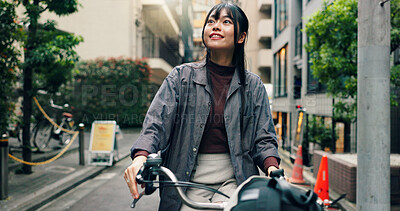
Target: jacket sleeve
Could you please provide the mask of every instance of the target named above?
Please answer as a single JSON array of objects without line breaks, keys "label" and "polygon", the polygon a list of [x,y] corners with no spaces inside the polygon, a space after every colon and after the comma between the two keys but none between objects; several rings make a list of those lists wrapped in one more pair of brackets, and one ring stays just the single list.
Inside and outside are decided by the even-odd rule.
[{"label": "jacket sleeve", "polygon": [[170,136],[175,122],[175,118],[177,110],[177,106],[179,101],[178,89],[179,77],[180,73],[178,68],[174,68],[170,74],[165,78],[161,86],[157,92],[148,110],[143,123],[142,130],[138,139],[133,145],[131,149],[131,158],[133,158],[136,152],[140,150],[144,150],[150,153],[155,153],[163,149],[167,146],[168,140]]},{"label": "jacket sleeve", "polygon": [[280,164],[280,158],[278,152],[278,146],[277,141],[276,134],[271,113],[268,95],[262,82],[258,80],[254,93],[255,109],[254,107],[255,121],[255,144],[252,150],[252,157],[254,161],[260,168],[264,170],[264,161],[266,158],[271,156],[275,157]]}]

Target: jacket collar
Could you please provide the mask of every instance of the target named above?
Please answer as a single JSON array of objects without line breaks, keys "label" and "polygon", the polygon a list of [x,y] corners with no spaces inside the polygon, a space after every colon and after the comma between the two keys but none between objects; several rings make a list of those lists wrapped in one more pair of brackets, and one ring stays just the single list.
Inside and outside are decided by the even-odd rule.
[{"label": "jacket collar", "polygon": [[[193,79],[194,82],[198,84],[205,85],[207,85],[207,77],[206,60],[204,59],[200,61],[192,64],[193,69],[196,69]],[[233,75],[231,84],[233,85],[235,84],[240,86],[240,81],[238,73],[238,69],[235,69],[234,75]],[[247,82],[246,83],[247,85]]]},{"label": "jacket collar", "polygon": [[192,68],[196,70],[194,72],[193,81],[197,84],[198,84],[206,86],[207,84],[207,76],[206,63],[205,59],[202,60],[196,63],[193,63],[196,65]]},{"label": "jacket collar", "polygon": [[[207,91],[210,92],[211,92],[211,88],[208,83],[207,81],[207,77],[206,60],[204,59],[201,61],[193,64],[196,64],[192,67],[197,71],[194,71],[194,75],[193,80],[196,84],[199,84],[205,86]],[[227,97],[228,97],[236,91],[241,86],[238,72],[239,72],[238,69],[236,69],[232,78],[231,84],[229,89]],[[246,83],[247,85],[247,80]]]}]

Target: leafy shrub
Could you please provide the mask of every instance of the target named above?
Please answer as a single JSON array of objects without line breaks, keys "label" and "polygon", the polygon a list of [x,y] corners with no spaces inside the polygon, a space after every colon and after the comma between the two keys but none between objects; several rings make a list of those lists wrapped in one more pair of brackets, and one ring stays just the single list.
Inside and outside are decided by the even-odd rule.
[{"label": "leafy shrub", "polygon": [[85,123],[86,125],[90,124],[95,120],[114,120],[122,127],[141,126],[150,101],[158,88],[158,86],[149,82],[151,71],[145,59],[137,60],[121,58],[110,58],[108,59],[98,59],[91,61],[85,61],[78,64],[74,74],[73,81],[70,86],[64,87],[64,92],[69,93],[69,99],[65,102],[74,106],[78,112],[77,117],[77,121]]},{"label": "leafy shrub", "polygon": [[15,42],[21,39],[21,35],[23,31],[21,26],[17,24],[17,18],[15,12],[15,5],[6,1],[0,1],[0,85],[0,133],[2,134],[6,132],[9,124],[13,115],[13,111],[15,106],[12,97],[14,88],[17,77],[18,68],[19,62],[19,57],[20,53],[15,46]]},{"label": "leafy shrub", "polygon": [[308,120],[308,124],[307,135],[306,133],[309,142],[314,143],[320,145],[321,149],[325,149],[326,147],[331,148],[332,142],[332,127],[330,126],[326,126],[324,122],[323,118],[315,116],[316,115],[309,115]]}]

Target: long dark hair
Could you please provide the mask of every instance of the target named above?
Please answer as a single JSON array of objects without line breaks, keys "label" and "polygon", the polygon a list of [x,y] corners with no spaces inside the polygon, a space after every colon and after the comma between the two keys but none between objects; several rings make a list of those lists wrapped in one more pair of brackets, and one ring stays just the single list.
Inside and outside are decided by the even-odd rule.
[{"label": "long dark hair", "polygon": [[[239,35],[244,32],[248,33],[248,27],[249,25],[247,17],[243,11],[240,7],[234,4],[230,3],[221,3],[216,5],[211,9],[207,15],[202,31],[202,40],[205,47],[207,47],[204,41],[204,30],[209,18],[211,13],[215,11],[215,18],[218,19],[222,10],[226,9],[228,13],[232,16],[232,20],[234,25],[234,39],[235,45],[232,63],[233,63],[239,71],[240,84],[245,85],[245,70],[246,66],[245,57],[244,45],[246,40],[240,44],[238,43]],[[208,63],[210,58],[210,51],[211,50],[207,49],[206,59],[206,63]]]}]

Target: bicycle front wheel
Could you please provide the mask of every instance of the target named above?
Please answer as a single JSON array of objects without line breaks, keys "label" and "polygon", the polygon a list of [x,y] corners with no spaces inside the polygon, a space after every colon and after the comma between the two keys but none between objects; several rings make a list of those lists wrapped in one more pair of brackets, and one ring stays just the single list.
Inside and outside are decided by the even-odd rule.
[{"label": "bicycle front wheel", "polygon": [[[60,138],[60,144],[64,145],[69,144],[73,136],[73,134],[65,132],[66,131],[61,131]],[[65,129],[70,130],[72,131],[76,129],[70,125],[69,122],[64,122],[66,123],[61,126]]]},{"label": "bicycle front wheel", "polygon": [[46,120],[41,120],[43,121],[39,121],[34,130],[34,145],[40,150],[47,148],[52,137],[53,127],[51,123]]},{"label": "bicycle front wheel", "polygon": [[[23,128],[22,124],[18,124],[17,128],[16,129],[16,135],[19,142],[22,147],[24,145],[23,140]],[[29,148],[33,147],[34,145],[34,138],[36,126],[38,124],[31,123],[30,131],[30,135]]]}]

